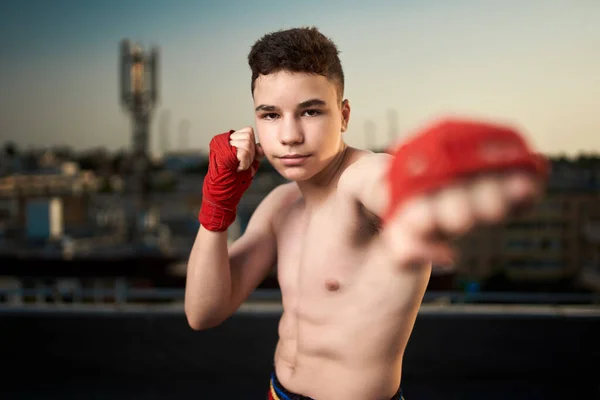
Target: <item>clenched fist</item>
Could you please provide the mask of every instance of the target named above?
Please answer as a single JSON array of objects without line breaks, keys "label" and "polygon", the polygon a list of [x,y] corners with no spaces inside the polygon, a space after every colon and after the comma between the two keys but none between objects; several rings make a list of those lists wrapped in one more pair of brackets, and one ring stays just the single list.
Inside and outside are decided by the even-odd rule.
[{"label": "clenched fist", "polygon": [[461,237],[480,225],[499,224],[519,212],[530,209],[541,197],[548,177],[549,167],[546,158],[531,149],[520,132],[507,126],[476,121],[447,119],[433,124],[393,151],[393,158],[387,175],[390,191],[388,212],[385,219],[388,225],[386,237],[389,251],[400,264],[420,263],[429,260],[439,264],[454,257],[450,244],[452,239]]},{"label": "clenched fist", "polygon": [[440,264],[453,260],[458,256],[452,246],[452,239],[460,237],[470,232],[477,226],[498,224],[520,211],[528,209],[539,200],[543,192],[543,182],[536,176],[525,171],[516,170],[493,174],[482,174],[476,177],[456,182],[428,195],[416,196],[407,201],[402,209],[389,223],[386,237],[390,251],[395,254],[396,261],[409,264],[429,261]]},{"label": "clenched fist", "polygon": [[230,145],[235,147],[237,150],[237,158],[239,161],[238,172],[251,168],[252,176],[256,172],[252,166],[253,161],[260,160],[264,157],[264,153],[260,144],[256,143],[253,127],[246,127],[232,133],[230,136]]}]

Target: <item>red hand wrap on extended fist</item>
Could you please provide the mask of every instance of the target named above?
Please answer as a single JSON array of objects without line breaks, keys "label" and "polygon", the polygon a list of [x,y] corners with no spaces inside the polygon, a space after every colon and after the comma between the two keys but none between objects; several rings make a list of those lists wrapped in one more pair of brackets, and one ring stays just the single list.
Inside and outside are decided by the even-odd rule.
[{"label": "red hand wrap on extended fist", "polygon": [[384,221],[389,220],[407,199],[418,194],[438,189],[457,179],[481,173],[519,169],[527,170],[537,175],[542,179],[547,179],[549,174],[549,166],[544,156],[532,152],[521,135],[509,127],[478,122],[458,120],[444,120],[420,132],[412,139],[389,152],[394,157],[387,176],[390,187],[390,198],[389,207],[383,218]]},{"label": "red hand wrap on extended fist", "polygon": [[253,178],[252,170],[256,171],[260,162],[256,159],[248,169],[238,172],[239,161],[237,157],[237,148],[229,143],[232,130],[215,136],[210,143],[208,172],[204,180],[202,204],[199,216],[199,221],[205,229],[212,231],[225,231],[235,221],[238,205],[244,192],[249,188]]}]

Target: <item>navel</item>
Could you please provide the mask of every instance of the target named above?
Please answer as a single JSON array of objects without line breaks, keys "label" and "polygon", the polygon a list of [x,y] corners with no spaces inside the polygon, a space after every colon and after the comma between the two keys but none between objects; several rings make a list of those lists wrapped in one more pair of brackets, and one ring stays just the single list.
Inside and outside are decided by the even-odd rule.
[{"label": "navel", "polygon": [[334,279],[327,279],[325,284],[328,291],[335,291],[339,290],[340,286],[340,282]]}]

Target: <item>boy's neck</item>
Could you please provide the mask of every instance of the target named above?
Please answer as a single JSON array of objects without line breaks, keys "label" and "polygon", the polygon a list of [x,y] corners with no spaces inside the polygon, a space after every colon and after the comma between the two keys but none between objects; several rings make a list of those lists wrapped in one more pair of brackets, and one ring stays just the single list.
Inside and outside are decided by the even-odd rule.
[{"label": "boy's neck", "polygon": [[339,150],[324,169],[308,180],[302,181],[298,181],[297,184],[303,196],[305,202],[308,207],[319,203],[327,197],[337,185],[338,179],[345,168],[347,157],[350,149],[343,141]]}]

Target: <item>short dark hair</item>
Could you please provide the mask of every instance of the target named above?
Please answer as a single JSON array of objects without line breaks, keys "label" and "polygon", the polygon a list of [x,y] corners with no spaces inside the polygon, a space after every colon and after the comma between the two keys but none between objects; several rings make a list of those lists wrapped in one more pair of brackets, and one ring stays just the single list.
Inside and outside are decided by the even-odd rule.
[{"label": "short dark hair", "polygon": [[252,47],[248,57],[248,62],[252,72],[251,85],[251,91],[254,93],[256,79],[261,75],[266,75],[282,71],[293,72],[299,72],[324,76],[336,84],[339,99],[343,98],[344,86],[344,75],[339,56],[338,48],[332,40],[325,36],[315,27],[303,27],[277,31],[269,33],[260,38]]}]

